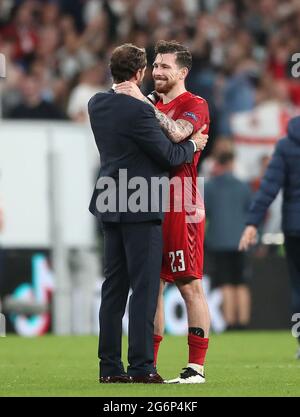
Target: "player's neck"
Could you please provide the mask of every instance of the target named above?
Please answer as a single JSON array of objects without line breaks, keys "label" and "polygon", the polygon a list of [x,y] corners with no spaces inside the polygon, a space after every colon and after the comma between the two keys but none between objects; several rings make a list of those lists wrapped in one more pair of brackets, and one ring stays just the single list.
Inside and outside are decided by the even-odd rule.
[{"label": "player's neck", "polygon": [[179,86],[174,86],[167,94],[163,94],[162,98],[163,102],[163,104],[167,104],[173,100],[180,95],[186,92],[187,91],[184,85],[177,85]]}]

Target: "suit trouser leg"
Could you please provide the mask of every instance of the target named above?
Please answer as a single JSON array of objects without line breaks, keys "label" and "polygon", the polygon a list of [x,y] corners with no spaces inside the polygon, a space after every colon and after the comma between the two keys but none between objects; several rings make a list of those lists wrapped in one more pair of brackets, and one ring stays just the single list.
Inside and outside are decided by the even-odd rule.
[{"label": "suit trouser leg", "polygon": [[154,319],[157,303],[159,289],[160,275],[162,260],[162,230],[161,225],[153,222],[146,222],[133,224],[123,225],[123,231],[128,269],[132,291],[129,307],[129,325],[128,374],[133,376],[149,374],[154,372],[153,357],[153,345]]},{"label": "suit trouser leg", "polygon": [[[292,314],[296,313],[300,313],[300,237],[289,236],[285,236],[285,244],[287,261],[290,279],[291,287]],[[300,336],[299,341],[300,343]]]},{"label": "suit trouser leg", "polygon": [[99,317],[100,324],[99,347],[98,354],[100,361],[100,376],[112,376],[119,375],[124,372],[124,368],[121,359],[122,331],[122,319],[125,311],[129,288],[129,279],[128,277],[125,253],[122,238],[121,225],[106,222],[103,226],[104,238],[104,270],[105,280],[102,287],[101,302]]}]

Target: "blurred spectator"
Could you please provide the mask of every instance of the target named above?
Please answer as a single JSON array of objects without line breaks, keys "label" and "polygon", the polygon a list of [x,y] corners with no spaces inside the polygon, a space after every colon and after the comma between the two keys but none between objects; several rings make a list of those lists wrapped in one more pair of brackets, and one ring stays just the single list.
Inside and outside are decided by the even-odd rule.
[{"label": "blurred spectator", "polygon": [[16,12],[12,20],[6,24],[2,30],[2,35],[4,39],[9,40],[14,42],[14,52],[13,56],[16,61],[22,60],[25,61],[33,54],[38,42],[38,36],[37,29],[35,24],[34,11],[34,3],[31,1],[24,1],[19,7]]},{"label": "blurred spectator", "polygon": [[213,283],[216,287],[220,287],[223,297],[223,308],[224,318],[227,324],[227,329],[243,329],[247,327],[250,319],[250,295],[246,280],[245,273],[246,268],[244,254],[238,251],[239,240],[241,232],[245,227],[247,211],[250,203],[251,193],[250,189],[247,184],[239,180],[233,175],[234,161],[234,155],[232,151],[228,150],[220,153],[216,156],[216,163],[218,167],[216,176],[209,180],[205,187],[205,198],[206,216],[208,224],[206,232],[206,237],[205,241],[208,252],[214,264]]},{"label": "blurred spectator", "polygon": [[40,119],[49,120],[58,119],[62,120],[67,119],[66,115],[54,104],[43,99],[42,96],[41,86],[38,80],[34,76],[25,76],[21,86],[22,96],[22,102],[11,110],[9,117],[11,119]]},{"label": "blurred spectator", "polygon": [[11,13],[11,11],[14,5],[14,1],[12,0],[0,0],[0,26],[5,24],[9,20]]},{"label": "blurred spectator", "polygon": [[95,57],[94,59],[93,54],[83,47],[81,45],[79,36],[75,31],[71,31],[64,35],[64,43],[57,53],[58,69],[61,75],[64,79],[68,81],[72,81],[75,77],[79,75],[81,71],[95,62]]},{"label": "blurred spectator", "polygon": [[[204,162],[201,167],[201,175],[208,179],[217,175],[223,172],[223,168],[218,162],[219,155],[226,153],[234,153],[235,146],[233,140],[230,136],[222,136],[217,138],[213,145],[212,151],[210,156],[206,158]],[[242,169],[238,160],[234,159],[233,171],[235,175],[240,176]]]},{"label": "blurred spectator", "polygon": [[[78,83],[82,83],[82,73],[101,60],[107,67],[109,53],[118,43],[133,42],[147,49],[149,66],[151,67],[153,55],[153,45],[160,39],[175,39],[189,46],[193,54],[193,67],[188,80],[188,87],[194,93],[207,99],[213,116],[213,129],[210,135],[211,140],[205,154],[209,151],[215,136],[232,134],[231,117],[266,102],[266,93],[286,107],[289,116],[300,103],[300,81],[292,77],[292,54],[300,51],[300,9],[298,0],[258,0],[254,2],[242,0],[144,0],[0,0],[0,51],[10,46],[11,63],[7,81],[13,98],[10,104],[9,94],[5,94],[4,109],[6,115],[18,99],[19,82],[14,75],[19,72],[27,74],[38,71],[43,83],[43,94],[60,106],[61,110],[67,111],[70,95]],[[153,86],[148,76],[144,88],[152,90]],[[264,87],[267,79],[271,89]]]},{"label": "blurred spectator", "polygon": [[[222,116],[220,122],[220,132],[227,135],[232,133],[230,123],[230,119],[233,113],[235,113],[253,109],[255,105],[255,81],[257,77],[257,71],[256,64],[251,60],[242,59],[240,62],[234,64],[234,72],[226,82],[225,82],[223,94],[223,101],[221,110]],[[231,56],[234,63],[235,58]],[[236,53],[242,53],[242,49],[241,51]]]},{"label": "blurred spectator", "polygon": [[98,64],[84,71],[81,75],[79,84],[75,87],[71,94],[70,99],[68,105],[68,114],[70,118],[74,121],[79,122],[85,122],[89,121],[87,107],[88,102],[93,95],[106,89],[105,82],[105,70],[102,64]]},{"label": "blurred spectator", "polygon": [[81,37],[82,48],[85,48],[85,51],[91,53],[93,57],[99,56],[104,54],[108,45],[108,41],[109,29],[107,17],[104,13],[95,16],[91,18],[84,32]]},{"label": "blurred spectator", "polygon": [[72,15],[74,18],[76,25],[78,31],[82,31],[84,27],[83,16],[84,1],[80,0],[59,0],[59,2],[61,9],[62,13]]},{"label": "blurred spectator", "polygon": [[0,47],[1,53],[5,54],[6,62],[6,77],[5,81],[2,81],[0,85],[0,90],[2,97],[0,97],[2,110],[2,114],[0,114],[0,119],[2,116],[5,118],[13,107],[20,103],[21,99],[21,95],[20,88],[22,80],[24,75],[24,71],[19,67],[14,64],[13,57],[13,42],[7,41],[2,43],[2,47]]}]

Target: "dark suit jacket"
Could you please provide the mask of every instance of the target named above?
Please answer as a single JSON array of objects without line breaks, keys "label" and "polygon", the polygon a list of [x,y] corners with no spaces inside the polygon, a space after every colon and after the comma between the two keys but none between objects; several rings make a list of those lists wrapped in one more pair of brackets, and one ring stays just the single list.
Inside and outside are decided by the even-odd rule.
[{"label": "dark suit jacket", "polygon": [[[115,93],[112,89],[108,93],[97,93],[89,102],[88,107],[91,125],[100,155],[100,174],[92,198],[89,209],[99,220],[106,222],[137,222],[157,220],[162,220],[163,214],[161,205],[151,212],[151,203],[152,199],[150,186],[152,177],[160,178],[167,177],[170,167],[192,162],[194,154],[194,147],[190,141],[183,144],[173,144],[162,132],[152,107],[145,103],[132,97]],[[119,169],[123,170],[123,179],[126,186],[133,177],[143,177],[149,187],[147,207],[144,207],[143,211],[134,212],[130,211],[125,212],[119,205],[120,200],[124,207],[126,196],[122,187],[123,195],[119,198],[120,181],[119,174]],[[99,199],[96,205],[97,199],[101,193],[115,194],[117,202],[115,212],[99,212]],[[103,190],[98,189],[101,182],[105,181],[105,177],[109,177],[115,180],[116,187],[108,186]],[[135,190],[128,190],[128,198],[133,194]]]}]

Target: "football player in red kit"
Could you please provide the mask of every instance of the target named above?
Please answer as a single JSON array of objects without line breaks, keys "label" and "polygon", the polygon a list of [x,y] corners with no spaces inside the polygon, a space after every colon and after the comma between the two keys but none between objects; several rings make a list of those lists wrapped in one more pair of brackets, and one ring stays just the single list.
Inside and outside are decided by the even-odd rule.
[{"label": "football player in red kit", "polygon": [[[189,356],[187,365],[178,377],[165,382],[172,383],[205,383],[204,364],[209,338],[210,316],[201,281],[203,270],[203,252],[205,217],[204,205],[197,186],[197,166],[200,155],[199,151],[191,164],[185,164],[172,170],[170,174],[171,181],[179,178],[184,185],[178,195],[178,188],[170,186],[170,206],[163,223],[163,232],[164,244],[160,291],[154,326],[154,354],[156,362],[159,346],[163,339],[164,325],[163,291],[166,282],[171,282],[176,284],[186,304],[188,320],[188,336]],[[207,104],[205,100],[188,92],[185,87],[185,81],[192,64],[192,56],[187,48],[174,41],[159,41],[155,48],[155,60],[153,66],[153,76],[155,84],[155,92],[152,97],[159,97],[154,110],[162,128],[170,139],[174,142],[179,142],[187,139],[196,134],[202,135],[205,140],[209,125],[209,113]],[[136,86],[129,82],[118,84],[116,92],[129,94],[138,99],[147,100]],[[178,199],[180,199],[181,209],[178,210]]]}]

